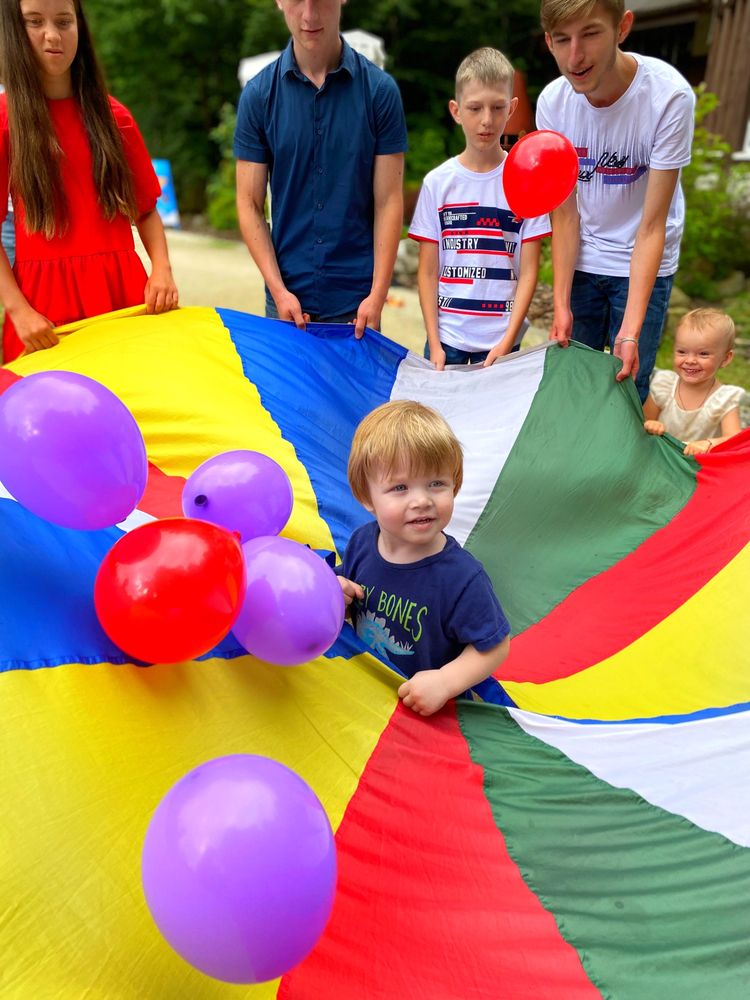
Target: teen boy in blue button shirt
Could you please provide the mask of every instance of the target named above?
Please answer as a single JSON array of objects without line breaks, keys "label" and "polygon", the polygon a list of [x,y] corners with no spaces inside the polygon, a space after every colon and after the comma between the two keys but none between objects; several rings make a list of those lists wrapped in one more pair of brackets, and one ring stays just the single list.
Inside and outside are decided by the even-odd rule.
[{"label": "teen boy in blue button shirt", "polygon": [[[397,85],[389,76],[350,47],[338,34],[343,0],[277,0],[292,38],[282,55],[247,84],[240,99],[234,143],[237,166],[237,205],[242,236],[267,285],[267,314],[292,321],[300,328],[308,321],[356,323],[355,335],[361,338],[365,327],[379,328],[403,224],[403,154],[407,147],[405,119]],[[264,206],[269,175],[271,188],[272,233],[265,220]]]}]

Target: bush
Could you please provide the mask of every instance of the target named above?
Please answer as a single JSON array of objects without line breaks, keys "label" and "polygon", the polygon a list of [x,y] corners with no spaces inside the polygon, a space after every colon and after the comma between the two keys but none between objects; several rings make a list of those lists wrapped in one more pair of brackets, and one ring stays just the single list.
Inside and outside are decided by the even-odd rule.
[{"label": "bush", "polygon": [[696,124],[691,163],[682,171],[682,186],[686,203],[686,216],[677,285],[690,296],[715,301],[720,297],[715,283],[726,277],[735,269],[750,273],[750,220],[747,207],[747,187],[750,177],[747,164],[738,164],[731,160],[731,147],[719,136],[708,131],[702,124],[707,115],[717,106],[718,99],[701,84],[696,90]]},{"label": "bush", "polygon": [[213,229],[238,231],[238,221],[236,207],[235,162],[232,149],[232,144],[236,121],[236,110],[232,104],[225,103],[221,110],[219,123],[210,132],[211,139],[218,144],[221,154],[221,160],[217,169],[209,181],[206,188],[207,199],[206,212],[209,223]]}]

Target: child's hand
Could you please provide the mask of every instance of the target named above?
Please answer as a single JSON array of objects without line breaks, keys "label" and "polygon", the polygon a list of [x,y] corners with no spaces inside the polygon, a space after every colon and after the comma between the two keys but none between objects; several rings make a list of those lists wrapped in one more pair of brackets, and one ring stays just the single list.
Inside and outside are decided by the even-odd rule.
[{"label": "child's hand", "polygon": [[644,423],[644,428],[648,434],[660,436],[665,433],[665,428],[664,424],[657,420],[646,420]]},{"label": "child's hand", "polygon": [[430,354],[430,360],[438,372],[444,370],[446,361],[446,355],[442,346],[434,347],[430,346],[429,350]]},{"label": "child's hand", "polygon": [[510,350],[513,345],[512,344],[508,345],[507,349],[503,347],[503,342],[494,346],[489,352],[483,364],[483,368],[491,367],[498,358],[505,356],[510,353]]},{"label": "child's hand", "polygon": [[23,345],[27,354],[53,347],[59,342],[59,338],[55,332],[52,323],[44,316],[27,304],[23,308],[10,312],[17,334]]},{"label": "child's hand", "polygon": [[178,307],[178,292],[170,267],[153,267],[152,272],[146,284],[144,296],[148,314],[156,314],[169,311]]},{"label": "child's hand", "polygon": [[453,694],[450,688],[446,675],[439,669],[420,671],[398,688],[398,695],[406,707],[423,716],[430,716],[442,708]]},{"label": "child's hand", "polygon": [[709,439],[704,439],[686,443],[683,454],[687,456],[691,456],[708,453],[714,443]]},{"label": "child's hand", "polygon": [[364,600],[364,592],[362,587],[356,583],[339,575],[338,578],[344,597],[345,603],[348,607],[354,600]]}]

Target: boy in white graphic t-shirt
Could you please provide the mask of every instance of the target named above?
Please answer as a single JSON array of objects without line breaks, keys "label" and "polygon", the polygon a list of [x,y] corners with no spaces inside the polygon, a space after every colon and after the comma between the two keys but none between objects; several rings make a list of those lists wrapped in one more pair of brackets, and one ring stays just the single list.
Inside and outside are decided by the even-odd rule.
[{"label": "boy in white graphic t-shirt", "polygon": [[554,322],[550,336],[566,346],[570,337],[600,351],[606,346],[624,362],[617,380],[633,375],[642,402],[648,394],[648,385],[665,321],[684,222],[684,202],[679,183],[680,169],[690,162],[695,98],[688,83],[673,67],[658,59],[623,52],[620,47],[630,32],[634,17],[621,0],[541,0],[541,20],[547,45],[562,75],[543,90],[537,102],[537,127],[562,132],[577,148],[580,169],[577,189],[553,215]]},{"label": "boy in white graphic t-shirt", "polygon": [[425,177],[408,235],[420,243],[418,288],[427,337],[425,354],[440,371],[448,364],[482,363],[487,367],[520,344],[526,314],[539,278],[540,239],[551,234],[548,216],[525,220],[513,216],[503,190],[503,171],[507,155],[499,142],[518,99],[512,97],[513,68],[503,53],[485,46],[463,59],[457,71],[455,97],[449,104],[450,113],[463,130],[467,144],[464,152],[440,165]]}]

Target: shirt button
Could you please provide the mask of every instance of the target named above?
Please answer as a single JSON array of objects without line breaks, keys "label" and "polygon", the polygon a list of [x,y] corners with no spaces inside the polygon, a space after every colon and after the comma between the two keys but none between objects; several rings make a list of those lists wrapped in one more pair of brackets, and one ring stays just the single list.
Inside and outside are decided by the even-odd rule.
[{"label": "shirt button", "polygon": [[319,128],[315,130],[317,135],[322,135],[322,129]]},{"label": "shirt button", "polygon": [[319,210],[319,211],[323,209],[323,204],[319,202],[316,205],[316,209]]},{"label": "shirt button", "polygon": [[322,174],[323,172],[323,168],[318,166],[317,171],[318,174]]},{"label": "shirt button", "polygon": [[323,241],[322,238],[317,238],[316,243],[318,244],[322,244]]}]

